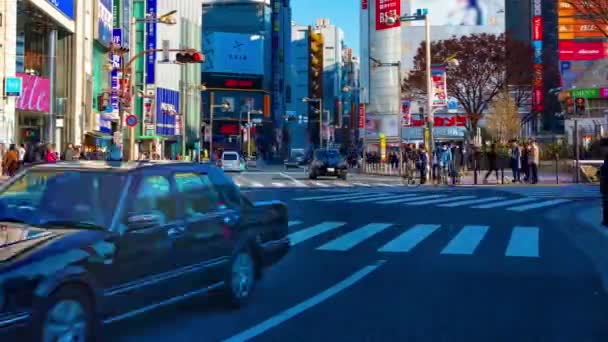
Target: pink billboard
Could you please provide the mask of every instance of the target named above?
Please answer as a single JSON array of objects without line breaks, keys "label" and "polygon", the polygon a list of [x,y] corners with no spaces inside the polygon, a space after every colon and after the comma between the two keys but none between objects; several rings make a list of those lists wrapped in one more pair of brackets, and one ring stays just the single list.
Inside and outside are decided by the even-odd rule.
[{"label": "pink billboard", "polygon": [[22,96],[18,97],[16,100],[16,108],[20,110],[31,111],[46,113],[50,113],[50,80],[47,78],[30,75],[21,73],[17,73],[16,76],[22,78],[23,82]]},{"label": "pink billboard", "polygon": [[560,60],[596,60],[608,57],[607,50],[608,45],[603,42],[583,42],[563,40],[559,42],[559,56]]}]

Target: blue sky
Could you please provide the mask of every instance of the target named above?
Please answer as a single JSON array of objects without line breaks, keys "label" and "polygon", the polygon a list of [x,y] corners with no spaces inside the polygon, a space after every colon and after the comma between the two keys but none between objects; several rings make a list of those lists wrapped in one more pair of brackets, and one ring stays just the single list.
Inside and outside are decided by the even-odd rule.
[{"label": "blue sky", "polygon": [[345,40],[348,46],[353,48],[358,56],[359,46],[359,7],[360,0],[291,0],[292,14],[293,20],[300,25],[313,25],[317,18],[329,18],[331,23],[343,29],[345,36]]}]

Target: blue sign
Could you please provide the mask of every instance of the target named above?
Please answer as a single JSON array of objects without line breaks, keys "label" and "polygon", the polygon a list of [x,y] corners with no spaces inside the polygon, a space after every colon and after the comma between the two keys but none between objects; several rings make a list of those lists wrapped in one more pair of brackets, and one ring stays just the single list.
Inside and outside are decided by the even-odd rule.
[{"label": "blue sign", "polygon": [[5,80],[5,96],[17,96],[17,97],[21,96],[23,83],[22,78],[18,77],[7,77]]},{"label": "blue sign", "polygon": [[47,1],[61,12],[67,17],[73,20],[74,18],[74,0],[47,0]]},{"label": "blue sign", "polygon": [[171,136],[175,136],[176,116],[179,112],[180,95],[178,91],[162,88],[157,88],[156,97],[156,131],[157,135]]},{"label": "blue sign", "polygon": [[98,0],[98,21],[97,40],[105,46],[109,46],[112,40],[113,30],[113,8],[111,0]]},{"label": "blue sign", "polygon": [[128,115],[126,119],[126,123],[128,127],[133,127],[137,125],[138,123],[138,119],[136,115]]},{"label": "blue sign", "polygon": [[121,1],[122,17],[121,15],[122,23],[122,32],[125,34],[121,37],[123,45],[127,47],[130,46],[130,38],[132,13],[131,6],[131,1]]},{"label": "blue sign", "polygon": [[537,64],[542,64],[542,56],[543,50],[542,41],[533,41],[532,43],[534,51],[534,63]]},{"label": "blue sign", "polygon": [[[110,98],[111,106],[114,112],[119,112],[119,98],[117,94],[120,90],[119,74],[119,70],[121,67],[121,55],[111,55],[111,63],[113,67],[111,74],[111,85],[112,93]],[[113,28],[113,37],[112,42],[120,47],[122,44],[122,30],[119,28]]]},{"label": "blue sign", "polygon": [[[148,53],[146,56],[146,84],[155,84],[155,73],[156,57],[156,53]],[[146,23],[146,36],[147,34],[146,49],[148,50],[152,49],[156,49],[156,42],[157,38],[156,31],[156,23]],[[146,14],[150,17],[155,18],[157,14],[157,0],[146,0]]]}]

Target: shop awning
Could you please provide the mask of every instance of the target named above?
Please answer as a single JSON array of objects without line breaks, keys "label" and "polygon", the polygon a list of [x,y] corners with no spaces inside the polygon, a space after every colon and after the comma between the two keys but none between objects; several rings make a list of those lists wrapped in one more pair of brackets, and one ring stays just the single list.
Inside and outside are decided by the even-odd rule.
[{"label": "shop awning", "polygon": [[84,134],[87,135],[88,135],[94,138],[101,139],[110,139],[110,141],[113,137],[113,136],[107,133],[102,132],[98,131],[89,131]]},{"label": "shop awning", "polygon": [[162,140],[166,140],[169,138],[166,136],[153,135],[149,136],[138,136],[137,139],[140,140],[148,140],[157,139]]}]

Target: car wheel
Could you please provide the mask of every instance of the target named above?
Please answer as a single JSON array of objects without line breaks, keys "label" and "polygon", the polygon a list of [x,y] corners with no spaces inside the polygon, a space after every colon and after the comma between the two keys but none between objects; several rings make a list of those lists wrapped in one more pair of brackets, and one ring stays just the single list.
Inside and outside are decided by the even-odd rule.
[{"label": "car wheel", "polygon": [[33,331],[34,337],[33,341],[49,342],[53,341],[71,341],[80,342],[93,341],[95,321],[94,312],[91,302],[86,293],[77,287],[70,286],[61,288],[51,295],[41,306],[35,315],[33,323],[34,327]]},{"label": "car wheel", "polygon": [[229,273],[226,280],[225,289],[227,298],[231,307],[237,308],[243,306],[250,298],[254,289],[256,280],[256,268],[255,261],[249,249],[244,247],[232,256]]}]

